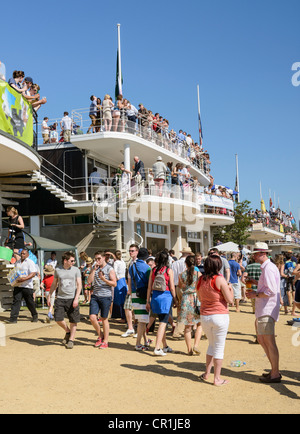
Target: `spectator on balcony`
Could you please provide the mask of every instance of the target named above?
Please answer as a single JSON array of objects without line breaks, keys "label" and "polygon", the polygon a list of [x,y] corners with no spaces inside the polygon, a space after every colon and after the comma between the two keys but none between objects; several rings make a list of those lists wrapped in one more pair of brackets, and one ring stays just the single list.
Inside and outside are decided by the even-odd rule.
[{"label": "spectator on balcony", "polygon": [[121,163],[119,166],[120,171],[121,169],[121,195],[123,200],[129,198],[131,194],[131,184],[132,172],[129,170],[125,168],[124,163]]},{"label": "spectator on balcony", "polygon": [[122,105],[122,101],[123,99],[122,95],[118,95],[117,100],[114,106],[114,109],[112,114],[113,120],[112,127],[115,132],[118,130],[118,127],[120,119],[120,114],[121,114],[120,110]]},{"label": "spectator on balcony", "polygon": [[26,95],[25,98],[28,99],[35,111],[36,113],[41,106],[41,105],[46,103],[47,101],[47,99],[45,97],[41,99],[40,100],[40,96],[39,92],[40,88],[37,84],[33,84],[30,89],[29,91],[29,95]]},{"label": "spectator on balcony", "polygon": [[134,176],[139,178],[139,180],[147,181],[146,180],[144,165],[143,161],[140,160],[138,156],[135,156],[134,159],[135,164],[134,169]]},{"label": "spectator on balcony", "polygon": [[130,123],[129,124],[129,130],[131,133],[135,133],[136,131],[136,122],[138,114],[138,111],[135,106],[128,101],[127,102],[127,118]]},{"label": "spectator on balcony", "polygon": [[100,185],[102,180],[101,179],[100,173],[98,171],[97,167],[95,167],[94,166],[93,171],[90,175],[89,179],[89,183],[91,186],[91,197],[92,201],[95,201],[96,199],[96,194],[98,189]]},{"label": "spectator on balcony", "polygon": [[65,143],[70,143],[71,138],[72,126],[72,120],[69,116],[69,114],[66,110],[64,113],[64,117],[62,119],[60,123],[61,128],[63,132],[63,138]]},{"label": "spectator on balcony", "polygon": [[48,144],[49,142],[49,136],[50,128],[47,123],[49,119],[48,117],[44,117],[44,119],[41,126],[42,130],[43,144]]},{"label": "spectator on balcony", "polygon": [[152,168],[155,185],[155,193],[157,196],[157,192],[160,197],[161,197],[163,192],[163,185],[165,181],[166,177],[167,168],[165,164],[162,161],[162,157],[158,155],[156,163],[153,164]]},{"label": "spectator on balcony", "polygon": [[91,120],[91,123],[88,129],[87,134],[89,134],[92,128],[92,133],[94,133],[96,132],[96,128],[97,110],[97,97],[94,95],[93,94],[90,98],[91,102],[90,107],[89,116]]},{"label": "spectator on balcony", "polygon": [[26,88],[23,89],[23,87],[22,83],[24,79],[24,75],[25,76],[23,71],[15,71],[17,70],[13,71],[13,77],[9,79],[8,84],[16,90],[17,92],[22,93]]},{"label": "spectator on balcony", "polygon": [[148,111],[141,102],[139,105],[138,116],[138,121],[139,125],[142,130],[142,134],[145,138],[146,134],[146,129],[148,128],[149,124],[149,115]]},{"label": "spectator on balcony", "polygon": [[101,102],[101,99],[98,97],[96,101],[97,114],[96,115],[96,132],[100,132],[101,131],[102,121],[103,114]]},{"label": "spectator on balcony", "polygon": [[112,99],[110,96],[111,95],[106,94],[103,101],[103,116],[105,131],[110,131],[112,126],[112,109],[114,106]]}]

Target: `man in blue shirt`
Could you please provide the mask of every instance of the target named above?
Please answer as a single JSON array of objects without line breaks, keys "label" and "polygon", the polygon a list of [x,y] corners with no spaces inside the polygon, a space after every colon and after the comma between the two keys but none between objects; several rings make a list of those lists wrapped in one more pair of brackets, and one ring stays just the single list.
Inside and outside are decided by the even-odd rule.
[{"label": "man in blue shirt", "polygon": [[[146,303],[148,283],[151,269],[145,262],[149,256],[147,248],[140,248],[137,256],[137,260],[129,267],[128,280],[128,292],[132,294],[132,304],[135,318],[138,322],[136,347],[134,348],[138,351],[142,351],[147,349],[148,343],[146,333],[146,326],[149,321],[149,314],[146,308]],[[143,337],[146,345],[140,344]]]},{"label": "man in blue shirt", "polygon": [[230,267],[230,279],[229,281],[233,289],[236,308],[236,311],[239,312],[239,302],[241,298],[241,288],[239,280],[239,278],[242,274],[240,264],[236,261],[237,257],[237,253],[231,253],[231,258],[228,262]]}]

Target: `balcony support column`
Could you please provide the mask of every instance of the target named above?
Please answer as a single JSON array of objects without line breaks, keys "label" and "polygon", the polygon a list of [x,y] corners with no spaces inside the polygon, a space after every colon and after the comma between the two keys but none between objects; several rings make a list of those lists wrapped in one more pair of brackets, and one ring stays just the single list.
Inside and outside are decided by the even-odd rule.
[{"label": "balcony support column", "polygon": [[130,144],[126,144],[125,142],[124,147],[124,165],[126,170],[131,170],[130,165]]}]

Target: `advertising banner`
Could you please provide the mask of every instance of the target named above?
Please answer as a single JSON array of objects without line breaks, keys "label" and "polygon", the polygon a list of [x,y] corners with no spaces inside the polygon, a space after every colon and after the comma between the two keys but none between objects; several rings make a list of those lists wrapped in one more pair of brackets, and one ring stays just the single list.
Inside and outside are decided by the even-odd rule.
[{"label": "advertising banner", "polygon": [[16,91],[4,81],[0,80],[0,130],[1,130],[26,143],[27,145],[32,146],[33,142],[33,122],[32,107],[19,92]]}]

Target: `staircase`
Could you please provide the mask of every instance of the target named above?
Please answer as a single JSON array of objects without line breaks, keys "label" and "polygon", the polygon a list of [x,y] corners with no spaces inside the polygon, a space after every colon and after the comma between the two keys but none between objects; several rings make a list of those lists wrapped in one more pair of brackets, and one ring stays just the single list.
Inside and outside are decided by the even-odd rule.
[{"label": "staircase", "polygon": [[7,278],[8,273],[9,273],[14,266],[13,264],[7,263],[9,262],[2,259],[0,259],[0,312],[4,312],[6,310],[10,309],[13,299],[13,287],[11,287]]},{"label": "staircase", "polygon": [[31,182],[34,183],[38,183],[42,186],[47,190],[51,192],[55,197],[59,198],[63,202],[72,204],[77,202],[77,200],[75,199],[69,194],[64,191],[59,187],[55,185],[55,184],[39,171],[33,171],[33,173],[31,177]]}]

